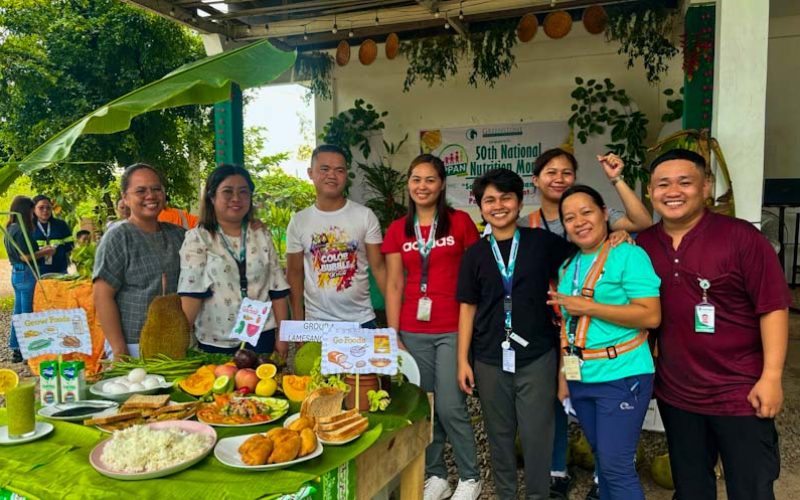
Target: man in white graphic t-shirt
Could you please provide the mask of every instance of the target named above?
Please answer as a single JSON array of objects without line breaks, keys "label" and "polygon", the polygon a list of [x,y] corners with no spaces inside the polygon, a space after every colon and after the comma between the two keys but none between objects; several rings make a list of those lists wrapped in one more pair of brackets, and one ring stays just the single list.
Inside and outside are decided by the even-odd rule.
[{"label": "man in white graphic t-shirt", "polygon": [[308,173],[316,189],[316,200],[314,205],[294,214],[287,229],[287,277],[290,287],[290,301],[293,320],[353,321],[374,329],[375,314],[371,305],[367,267],[371,269],[382,293],[385,289],[385,265],[380,249],[382,238],[379,221],[369,208],[345,198],[343,194],[347,178],[347,167],[345,154],[338,146],[322,145],[314,149]]}]

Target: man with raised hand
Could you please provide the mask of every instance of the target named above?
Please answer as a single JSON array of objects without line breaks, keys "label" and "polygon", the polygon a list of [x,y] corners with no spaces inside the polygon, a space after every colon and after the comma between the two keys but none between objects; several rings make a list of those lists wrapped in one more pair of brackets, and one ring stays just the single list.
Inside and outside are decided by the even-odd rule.
[{"label": "man with raised hand", "polygon": [[768,241],[748,222],[708,211],[703,202],[710,194],[710,179],[706,174],[704,157],[690,151],[678,149],[664,153],[651,163],[650,198],[662,221],[641,233],[636,242],[646,250],[661,281],[662,323],[657,332],[658,351],[655,390],[666,431],[673,477],[678,500],[717,499],[714,469],[718,455],[722,460],[729,500],[774,500],[773,483],[780,470],[778,438],[774,422],[783,402],[782,375],[788,342],[788,310],[790,298],[785,278],[775,253]]},{"label": "man with raised hand", "polygon": [[347,199],[344,195],[348,171],[344,151],[333,145],[321,145],[313,151],[308,174],[315,186],[316,200],[314,205],[294,214],[287,229],[287,277],[290,287],[290,301],[293,320],[348,321],[357,322],[367,328],[375,328],[375,314],[371,304],[367,268],[370,268],[382,293],[385,289],[385,264],[380,249],[382,237],[378,219],[369,208]]}]

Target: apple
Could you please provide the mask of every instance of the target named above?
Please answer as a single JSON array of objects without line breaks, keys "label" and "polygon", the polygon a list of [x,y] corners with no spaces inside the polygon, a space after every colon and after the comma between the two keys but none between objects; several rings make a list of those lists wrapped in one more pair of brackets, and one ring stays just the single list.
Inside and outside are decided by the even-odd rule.
[{"label": "apple", "polygon": [[215,377],[226,376],[233,380],[238,370],[235,365],[230,365],[226,364],[224,365],[220,365],[215,368],[214,373]]},{"label": "apple", "polygon": [[249,388],[250,392],[254,392],[258,384],[259,380],[255,370],[248,368],[244,368],[235,373],[235,387],[238,389],[245,387]]}]

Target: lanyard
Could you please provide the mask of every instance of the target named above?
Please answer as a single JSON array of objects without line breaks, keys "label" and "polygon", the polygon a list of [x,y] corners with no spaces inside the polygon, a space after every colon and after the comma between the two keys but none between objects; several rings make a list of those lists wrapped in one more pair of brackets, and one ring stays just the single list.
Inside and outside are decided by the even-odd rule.
[{"label": "lanyard", "polygon": [[505,294],[503,303],[505,316],[505,322],[506,336],[508,337],[512,328],[511,318],[512,308],[512,295],[513,277],[519,244],[520,234],[518,228],[514,234],[508,261],[508,266],[505,265],[496,240],[494,235],[490,235],[490,242],[493,255],[500,273]]},{"label": "lanyard", "polygon": [[40,230],[44,236],[45,238],[46,244],[49,244],[49,238],[51,230],[51,225],[49,221],[45,224],[47,224],[47,228],[46,232],[40,221],[37,220],[37,225]]},{"label": "lanyard", "polygon": [[551,232],[552,232],[547,221],[545,216],[541,208],[538,211],[539,216],[538,217],[540,223],[539,227],[543,227],[546,231]]},{"label": "lanyard", "polygon": [[235,261],[239,275],[240,291],[242,298],[246,298],[247,296],[248,282],[246,272],[246,253],[247,231],[247,224],[243,222],[241,231],[240,242],[241,245],[238,259],[234,254],[226,236],[220,227],[218,225],[218,230],[225,248],[228,253]]},{"label": "lanyard", "polygon": [[425,295],[427,291],[428,274],[430,258],[430,254],[434,246],[435,241],[435,237],[438,221],[438,215],[434,217],[427,240],[423,240],[420,224],[417,216],[415,214],[414,225],[414,230],[421,260],[421,268],[420,291]]},{"label": "lanyard", "polygon": [[[606,240],[597,254],[592,261],[590,268],[581,284],[580,279],[581,255],[576,256],[571,291],[573,296],[583,296],[593,301],[595,287],[601,276],[610,251],[610,244]],[[588,330],[591,320],[589,316],[571,317],[569,318],[568,329],[562,321],[562,347],[568,348],[568,352],[575,352],[576,344],[581,350],[585,347]]]}]

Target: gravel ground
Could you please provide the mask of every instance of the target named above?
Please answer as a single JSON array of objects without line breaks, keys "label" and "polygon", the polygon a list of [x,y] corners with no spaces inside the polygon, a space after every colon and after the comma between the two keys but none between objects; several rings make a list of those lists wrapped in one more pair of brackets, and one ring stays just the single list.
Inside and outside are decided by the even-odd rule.
[{"label": "gravel ground", "polygon": [[[780,500],[800,498],[800,424],[800,314],[793,313],[790,317],[790,346],[784,380],[785,403],[783,410],[777,421],[780,434],[782,467],[781,476],[775,486],[776,498]],[[663,489],[654,483],[650,475],[650,465],[652,458],[666,452],[666,443],[663,434],[648,432],[643,432],[642,437],[645,459],[638,469],[648,500],[671,500],[673,491]],[[477,398],[468,398],[469,411],[475,420],[475,434],[478,446],[479,464],[484,482],[484,488],[480,499],[495,499],[486,435],[480,415],[480,405]],[[6,343],[10,328],[10,312],[0,312],[0,366],[12,368],[23,376],[29,376],[30,372],[25,363],[11,364],[11,353]],[[570,494],[571,500],[583,500],[591,484],[591,471],[575,468],[576,479]],[[458,477],[451,450],[448,444],[446,455],[451,484],[454,490]],[[518,498],[524,498],[523,473],[521,467],[518,472],[519,487]],[[720,499],[725,499],[724,481],[720,480],[718,486]],[[795,305],[800,303],[800,288],[793,291]],[[4,404],[4,398],[0,395],[0,404]],[[2,274],[2,264],[0,264],[0,274]]]}]

